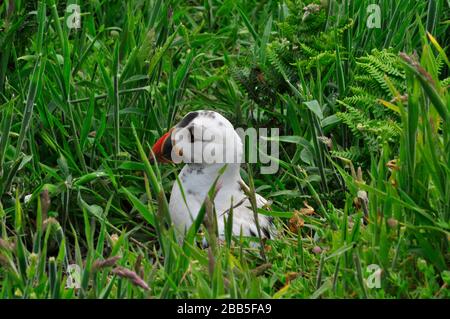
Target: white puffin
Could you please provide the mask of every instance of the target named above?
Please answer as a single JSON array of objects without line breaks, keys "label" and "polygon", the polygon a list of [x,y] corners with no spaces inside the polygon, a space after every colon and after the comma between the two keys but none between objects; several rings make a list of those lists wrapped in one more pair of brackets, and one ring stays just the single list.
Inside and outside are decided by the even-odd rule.
[{"label": "white puffin", "polygon": [[[225,235],[224,214],[228,218],[227,214],[233,204],[233,221],[232,232],[234,236],[259,236],[250,202],[242,187],[247,187],[240,176],[240,166],[243,154],[243,145],[241,139],[230,122],[219,113],[212,111],[195,111],[187,114],[179,123],[160,138],[152,148],[156,158],[159,162],[185,163],[178,177],[180,183],[174,182],[169,204],[171,219],[180,235],[184,234],[195,220],[204,201],[215,180],[219,176],[216,186],[216,194],[214,198],[214,205],[217,216],[217,222],[219,237],[224,240]],[[272,218],[258,213],[258,223],[260,227],[260,233],[263,238],[272,238],[276,233],[273,225]],[[260,194],[256,194],[257,207],[261,208],[269,203]],[[220,175],[220,169],[226,165],[225,171]]]}]

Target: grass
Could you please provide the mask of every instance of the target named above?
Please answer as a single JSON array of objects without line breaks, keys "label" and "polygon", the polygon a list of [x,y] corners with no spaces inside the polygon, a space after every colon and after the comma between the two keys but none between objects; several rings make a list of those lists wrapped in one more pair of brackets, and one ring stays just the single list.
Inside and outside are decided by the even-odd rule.
[{"label": "grass", "polygon": [[[166,1],[88,2],[81,4],[81,29],[69,29],[65,22],[71,17],[65,1],[47,0],[34,3],[27,1],[3,1],[0,7],[0,112],[1,116],[0,161],[0,298],[449,298],[450,178],[450,113],[448,41],[449,1],[363,0],[354,1]],[[255,248],[249,238],[231,238],[229,226],[224,244],[215,244],[212,190],[181,246],[172,229],[167,201],[179,170],[175,165],[154,166],[148,160],[151,144],[185,114],[194,109],[214,109],[225,115],[237,127],[280,127],[280,170],[274,175],[259,175],[260,163],[241,167],[252,199],[255,191],[272,201],[272,211],[258,210],[273,217],[280,236]],[[405,91],[386,75],[381,79],[388,94],[377,98],[389,109],[400,128],[398,140],[382,143],[374,151],[337,117],[357,80],[358,58],[386,48],[400,57],[398,66],[404,73]],[[285,39],[315,48],[315,56],[291,57],[281,59],[276,43]],[[367,6],[374,2],[381,6],[382,29],[366,28]],[[310,20],[301,21],[305,6],[314,2],[322,7]],[[333,151],[353,148],[368,155],[358,161]],[[278,85],[267,98],[259,99],[272,73]],[[70,286],[69,264],[79,268],[79,289]],[[199,247],[196,234],[201,230],[212,244],[207,250]],[[235,70],[255,65],[242,83],[235,77]],[[312,45],[319,34],[326,37],[320,48]],[[306,32],[310,26],[318,32]]]}]

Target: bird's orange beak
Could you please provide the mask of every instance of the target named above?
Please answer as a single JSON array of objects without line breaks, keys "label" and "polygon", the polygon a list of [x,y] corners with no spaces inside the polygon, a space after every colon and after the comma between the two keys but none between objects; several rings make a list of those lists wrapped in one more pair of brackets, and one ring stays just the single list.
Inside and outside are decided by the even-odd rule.
[{"label": "bird's orange beak", "polygon": [[[172,135],[173,128],[166,133],[156,141],[152,148],[153,154],[154,154],[157,161],[163,163],[172,163],[171,155],[172,151],[172,147],[173,147],[171,135]],[[153,163],[154,159],[150,153],[150,162]]]}]

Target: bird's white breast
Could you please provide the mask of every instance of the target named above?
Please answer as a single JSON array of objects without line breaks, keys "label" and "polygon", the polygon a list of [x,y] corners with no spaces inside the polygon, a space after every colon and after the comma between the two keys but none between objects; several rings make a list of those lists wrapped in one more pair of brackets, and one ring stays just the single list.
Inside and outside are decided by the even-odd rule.
[{"label": "bird's white breast", "polygon": [[[169,206],[173,223],[181,234],[187,231],[197,216],[202,205],[217,176],[221,166],[215,167],[199,165],[185,165],[173,186]],[[241,182],[238,165],[234,167],[231,165],[219,179],[216,185],[217,192],[214,198],[214,205],[217,215],[217,221],[219,236],[224,238],[224,216],[228,219],[228,212],[233,204],[233,234],[238,236],[242,233],[245,236],[255,236],[257,233],[254,217],[250,202],[241,188],[240,182]],[[264,229],[264,238],[266,233],[273,233],[272,226],[267,216],[259,215],[258,219],[260,227]],[[267,203],[265,199],[257,194],[257,206],[261,207]],[[180,183],[183,190],[184,198],[182,194]]]}]

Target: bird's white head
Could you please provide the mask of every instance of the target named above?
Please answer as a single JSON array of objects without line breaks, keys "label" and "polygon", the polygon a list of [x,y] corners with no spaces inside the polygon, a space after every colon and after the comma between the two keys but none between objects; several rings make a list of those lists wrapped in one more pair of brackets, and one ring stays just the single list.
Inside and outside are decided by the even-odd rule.
[{"label": "bird's white head", "polygon": [[214,111],[195,111],[187,114],[179,123],[160,138],[155,144],[152,149],[157,160],[161,162],[211,164],[234,163],[240,163],[242,159],[243,147],[241,139],[234,129],[233,125],[222,115]]}]

